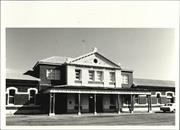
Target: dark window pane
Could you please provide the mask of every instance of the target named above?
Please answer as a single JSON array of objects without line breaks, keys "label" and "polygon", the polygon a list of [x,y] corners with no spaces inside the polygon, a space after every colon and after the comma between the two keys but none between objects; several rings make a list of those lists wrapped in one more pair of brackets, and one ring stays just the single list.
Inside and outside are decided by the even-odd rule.
[{"label": "dark window pane", "polygon": [[78,104],[78,94],[75,94],[75,104]]},{"label": "dark window pane", "polygon": [[35,94],[35,90],[30,90],[30,96],[34,96]]},{"label": "dark window pane", "polygon": [[14,97],[9,97],[9,104],[14,104]]},{"label": "dark window pane", "polygon": [[81,80],[81,70],[75,70],[75,76],[76,80]]},{"label": "dark window pane", "polygon": [[158,98],[160,98],[160,94],[158,92],[157,97]]},{"label": "dark window pane", "polygon": [[15,94],[15,90],[9,90],[9,94],[10,96],[14,96]]},{"label": "dark window pane", "polygon": [[35,99],[33,98],[35,97],[31,97],[30,100],[30,104],[34,104]]},{"label": "dark window pane", "polygon": [[110,95],[110,103],[111,105],[115,105],[115,99],[114,95]]}]

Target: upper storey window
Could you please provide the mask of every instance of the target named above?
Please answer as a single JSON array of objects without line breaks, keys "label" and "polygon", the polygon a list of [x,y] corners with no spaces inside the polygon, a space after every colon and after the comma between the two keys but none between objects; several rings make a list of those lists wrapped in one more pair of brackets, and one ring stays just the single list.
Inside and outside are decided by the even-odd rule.
[{"label": "upper storey window", "polygon": [[75,72],[75,79],[77,80],[81,80],[81,70],[80,69],[76,69]]},{"label": "upper storey window", "polygon": [[47,69],[46,72],[46,78],[50,80],[60,80],[60,70],[56,69]]},{"label": "upper storey window", "polygon": [[128,84],[128,75],[122,75],[122,84]]},{"label": "upper storey window", "polygon": [[94,72],[95,71],[89,71],[89,81],[94,81],[94,76],[95,78]]},{"label": "upper storey window", "polygon": [[103,72],[101,71],[97,71],[97,81],[103,81]]},{"label": "upper storey window", "polygon": [[115,82],[115,72],[111,72],[109,73],[110,75],[110,82]]}]

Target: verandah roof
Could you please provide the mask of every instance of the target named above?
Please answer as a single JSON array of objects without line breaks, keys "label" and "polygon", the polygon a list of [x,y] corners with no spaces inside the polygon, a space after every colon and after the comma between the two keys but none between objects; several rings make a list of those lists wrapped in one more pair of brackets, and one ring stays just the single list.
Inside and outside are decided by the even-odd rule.
[{"label": "verandah roof", "polygon": [[146,87],[157,87],[155,88],[159,87],[164,88],[165,87],[170,88],[174,88],[175,86],[175,82],[174,81],[164,80],[149,79],[145,79],[133,78],[133,82],[136,87],[140,87],[140,86],[148,88]]},{"label": "verandah roof", "polygon": [[55,87],[50,87],[43,91],[43,93],[74,93],[91,94],[133,94],[150,95],[151,93],[151,92],[145,89],[141,89],[127,88],[106,88],[98,87],[98,88],[83,86],[79,87],[75,86],[53,86]]}]

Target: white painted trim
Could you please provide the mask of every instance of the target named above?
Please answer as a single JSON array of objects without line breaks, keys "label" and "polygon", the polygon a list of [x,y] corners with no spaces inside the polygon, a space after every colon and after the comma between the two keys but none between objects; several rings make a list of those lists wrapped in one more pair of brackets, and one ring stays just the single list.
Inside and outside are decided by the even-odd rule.
[{"label": "white painted trim", "polygon": [[[28,88],[28,100],[30,100],[30,91],[32,90],[36,91],[35,92],[36,95],[38,91],[36,88]],[[33,105],[36,101],[36,98],[34,96],[34,102]]]},{"label": "white painted trim", "polygon": [[8,94],[7,100],[7,104],[11,106],[14,106],[14,104],[10,104],[9,101],[9,91],[11,90],[15,90],[15,95],[18,91],[18,89],[14,87],[9,87],[8,89],[7,87],[6,94]]},{"label": "white painted trim", "polygon": [[175,97],[175,96],[174,92],[170,91],[167,91],[165,94],[167,98],[168,96],[167,95],[168,93],[172,93],[173,97]]},{"label": "white painted trim", "polygon": [[[151,95],[151,97],[157,97],[157,95]],[[161,97],[166,97],[166,95],[161,95]]]},{"label": "white painted trim", "polygon": [[157,97],[157,94],[161,94],[159,95],[162,96],[161,93],[161,92],[156,92],[155,94]]},{"label": "white painted trim", "polygon": [[9,89],[15,89],[16,94],[29,94],[29,90],[33,89],[37,92],[36,93],[38,92],[37,88],[28,88],[28,91],[26,92],[19,92],[17,88],[15,87],[10,87],[6,89],[6,94],[9,94]]},{"label": "white painted trim", "polygon": [[28,88],[28,92],[27,92],[29,95],[31,90],[35,90],[35,94],[37,94],[38,90],[35,88]]},{"label": "white painted trim", "polygon": [[13,105],[9,104],[11,105],[6,105],[6,107],[40,107],[40,105],[28,104],[30,105]]},{"label": "white painted trim", "polygon": [[17,106],[13,104],[9,104],[9,90],[13,89],[14,91],[15,89],[15,94],[28,94],[29,95],[28,99],[30,99],[30,90],[35,90],[36,95],[38,92],[37,88],[28,88],[28,91],[26,92],[18,92],[18,89],[15,87],[8,87],[6,90],[6,94],[8,95],[7,100],[7,105],[10,106]]},{"label": "white painted trim", "polygon": [[139,97],[146,97],[148,95],[146,95],[142,94],[144,95],[139,95]]},{"label": "white painted trim", "polygon": [[68,89],[63,89],[57,90],[52,88],[51,90],[47,90],[43,93],[81,93],[90,94],[88,93],[97,94],[141,94],[150,95],[150,92],[135,92],[121,91],[117,91],[113,92],[115,91],[110,91],[96,90],[87,90],[89,91],[83,90],[76,90],[72,89],[66,90]]}]

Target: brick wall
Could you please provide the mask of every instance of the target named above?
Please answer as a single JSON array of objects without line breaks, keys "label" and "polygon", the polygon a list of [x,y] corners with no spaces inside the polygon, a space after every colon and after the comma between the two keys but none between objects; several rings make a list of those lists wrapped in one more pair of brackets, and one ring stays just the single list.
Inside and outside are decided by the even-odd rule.
[{"label": "brick wall", "polygon": [[17,105],[28,105],[28,101],[29,95],[27,94],[15,94],[14,100],[14,104]]},{"label": "brick wall", "polygon": [[[46,65],[40,65],[40,70],[39,74],[40,72],[40,76],[39,78],[41,79],[40,83],[41,87],[40,85],[40,90],[41,90],[47,87],[47,86],[58,85],[66,84],[66,67],[64,66],[60,66]],[[51,80],[47,79],[46,74],[46,70],[48,69],[59,69],[60,71],[60,80]]]}]

